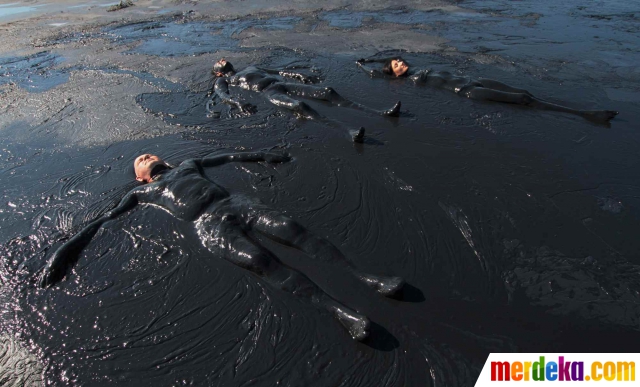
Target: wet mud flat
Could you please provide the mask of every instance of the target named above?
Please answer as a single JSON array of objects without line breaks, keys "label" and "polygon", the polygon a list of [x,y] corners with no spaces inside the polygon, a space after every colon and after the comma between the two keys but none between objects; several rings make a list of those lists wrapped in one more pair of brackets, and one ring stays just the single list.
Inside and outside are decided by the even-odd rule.
[{"label": "wet mud flat", "polygon": [[[14,364],[22,364],[24,385],[44,380],[47,385],[343,385],[347,386],[472,385],[489,352],[635,352],[640,342],[640,244],[636,237],[640,211],[638,179],[639,59],[638,19],[631,5],[616,1],[560,5],[550,2],[467,1],[454,3],[351,4],[311,2],[292,11],[282,4],[255,4],[248,10],[235,3],[139,2],[133,7],[103,15],[97,2],[63,16],[39,16],[29,25],[69,24],[45,29],[12,48],[3,43],[0,58],[0,178],[3,188],[0,223],[0,342]],[[155,153],[176,164],[185,159],[230,151],[259,150],[288,151],[294,159],[286,164],[232,164],[208,170],[206,175],[232,192],[256,197],[337,245],[360,269],[405,277],[409,286],[398,300],[382,299],[329,263],[315,261],[293,249],[261,239],[286,264],[298,268],[332,296],[368,316],[373,322],[370,339],[356,343],[327,312],[271,287],[257,277],[211,254],[201,245],[191,225],[151,207],[137,209],[104,225],[63,282],[47,290],[38,289],[37,277],[48,256],[87,221],[109,209],[134,185],[131,162],[140,153]],[[232,89],[232,93],[259,107],[256,114],[247,116],[220,105],[220,118],[211,117],[205,108],[212,82],[209,71],[214,60],[224,56],[237,66],[289,67],[317,77],[347,98],[381,110],[401,99],[403,107],[399,118],[381,117],[309,100],[309,104],[333,122],[302,120],[270,104],[260,94]],[[496,79],[528,90],[545,99],[584,109],[607,108],[621,111],[610,125],[597,125],[575,116],[468,100],[448,92],[370,78],[356,68],[354,60],[380,52],[399,52],[414,66]],[[33,28],[19,20],[1,26],[11,37]],[[352,144],[346,130],[366,126],[367,138],[363,144]]]}]

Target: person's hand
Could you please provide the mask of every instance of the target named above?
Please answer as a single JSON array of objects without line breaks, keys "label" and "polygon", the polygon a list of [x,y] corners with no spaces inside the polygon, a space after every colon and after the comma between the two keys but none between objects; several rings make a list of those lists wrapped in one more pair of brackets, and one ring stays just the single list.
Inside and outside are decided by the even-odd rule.
[{"label": "person's hand", "polygon": [[291,160],[291,158],[288,154],[284,153],[285,154],[270,153],[266,153],[264,157],[265,161],[269,163],[280,163],[287,162]]},{"label": "person's hand", "polygon": [[64,245],[56,251],[49,260],[46,266],[42,272],[39,282],[40,287],[46,288],[58,282],[65,276],[67,267],[67,261],[65,245]]},{"label": "person's hand", "polygon": [[243,102],[244,103],[240,103],[239,106],[238,106],[241,111],[242,112],[246,114],[255,114],[257,111],[257,107],[254,105],[249,103]]}]

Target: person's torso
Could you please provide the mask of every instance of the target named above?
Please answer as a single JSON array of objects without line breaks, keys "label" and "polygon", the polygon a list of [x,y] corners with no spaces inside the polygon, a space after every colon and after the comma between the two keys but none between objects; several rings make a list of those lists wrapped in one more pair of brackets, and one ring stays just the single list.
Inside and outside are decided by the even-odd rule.
[{"label": "person's torso", "polygon": [[277,77],[269,74],[253,66],[250,66],[233,76],[229,78],[229,84],[235,86],[248,90],[256,91],[260,91],[274,83],[282,80]]},{"label": "person's torso", "polygon": [[430,86],[452,91],[457,93],[466,87],[473,86],[481,86],[480,83],[466,76],[458,76],[446,71],[425,71],[427,72],[415,74],[419,77],[419,81],[426,83]]},{"label": "person's torso", "polygon": [[179,219],[187,221],[196,220],[211,204],[230,196],[228,192],[222,187],[208,179],[204,176],[202,171],[194,161],[187,160],[175,168],[163,174],[158,181],[153,183],[142,197],[142,202],[161,207]]}]

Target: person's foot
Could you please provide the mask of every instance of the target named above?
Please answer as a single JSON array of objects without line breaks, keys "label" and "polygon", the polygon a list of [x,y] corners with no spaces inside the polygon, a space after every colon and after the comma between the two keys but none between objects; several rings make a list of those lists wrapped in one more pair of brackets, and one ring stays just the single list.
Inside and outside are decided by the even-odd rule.
[{"label": "person's foot", "polygon": [[352,138],[353,142],[360,143],[361,143],[364,141],[365,133],[365,128],[363,127],[361,127],[357,130],[351,131]]},{"label": "person's foot", "polygon": [[401,106],[401,101],[398,101],[394,106],[394,107],[388,110],[384,111],[383,110],[383,115],[396,117],[400,115],[399,114]]},{"label": "person's foot", "polygon": [[603,111],[587,111],[583,112],[583,114],[586,119],[598,122],[603,122],[605,123],[609,121],[619,114],[619,112],[617,111],[613,111],[605,110]]},{"label": "person's foot", "polygon": [[369,334],[370,322],[368,318],[344,307],[340,306],[336,306],[334,309],[334,313],[339,322],[345,327],[354,340],[362,341],[367,338]]},{"label": "person's foot", "polygon": [[404,279],[400,277],[388,277],[378,276],[367,274],[359,274],[357,277],[367,285],[382,295],[386,297],[391,297],[395,295],[399,290],[401,290],[405,283]]}]

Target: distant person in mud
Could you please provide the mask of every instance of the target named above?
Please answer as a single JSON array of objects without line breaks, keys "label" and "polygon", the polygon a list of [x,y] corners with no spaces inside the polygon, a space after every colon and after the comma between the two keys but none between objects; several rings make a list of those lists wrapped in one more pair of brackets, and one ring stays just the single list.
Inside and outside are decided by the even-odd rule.
[{"label": "distant person in mud", "polygon": [[136,180],[145,184],[130,191],[116,208],[90,223],[58,249],[50,258],[40,278],[40,286],[47,287],[61,280],[65,275],[68,267],[76,261],[81,251],[88,244],[104,223],[117,217],[141,204],[146,204],[161,207],[180,220],[192,222],[201,242],[207,249],[240,267],[251,271],[273,286],[309,300],[329,310],[356,340],[363,340],[369,333],[369,320],[364,316],[334,300],[304,275],[284,264],[247,232],[257,232],[277,242],[297,248],[314,258],[329,261],[344,268],[365,284],[384,296],[393,296],[403,287],[404,281],[401,277],[384,277],[359,272],[332,243],[314,235],[299,223],[253,199],[239,194],[232,194],[206,177],[203,169],[232,162],[256,162],[281,163],[291,159],[286,155],[258,152],[240,152],[184,161],[178,167],[171,167],[158,156],[147,154],[137,157],[134,162]]},{"label": "distant person in mud", "polygon": [[[617,115],[618,111],[602,110],[591,111],[587,110],[578,110],[548,102],[534,96],[526,90],[513,87],[495,80],[483,78],[474,79],[464,76],[457,76],[445,71],[421,70],[413,71],[409,68],[409,64],[400,56],[386,58],[360,59],[355,62],[359,67],[373,77],[398,78],[408,78],[417,84],[427,85],[452,91],[459,95],[472,99],[522,105],[543,110],[549,110],[574,114],[595,122],[606,123]],[[370,68],[367,63],[382,63],[382,69]]]},{"label": "distant person in mud", "polygon": [[[229,90],[230,85],[253,91],[262,92],[272,104],[285,108],[304,118],[315,119],[322,118],[319,114],[307,104],[292,97],[294,96],[325,101],[335,105],[359,110],[379,115],[398,116],[401,105],[398,101],[395,106],[389,110],[379,111],[349,100],[343,97],[330,87],[311,85],[316,82],[317,78],[286,70],[267,69],[251,66],[237,73],[232,64],[225,59],[221,59],[213,65],[212,74],[217,77],[214,87],[215,95],[228,104],[235,106],[242,111],[250,114],[255,113],[256,107],[240,100],[230,95]],[[353,141],[361,142],[364,136],[364,127],[353,134]]]}]

